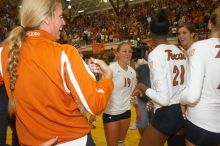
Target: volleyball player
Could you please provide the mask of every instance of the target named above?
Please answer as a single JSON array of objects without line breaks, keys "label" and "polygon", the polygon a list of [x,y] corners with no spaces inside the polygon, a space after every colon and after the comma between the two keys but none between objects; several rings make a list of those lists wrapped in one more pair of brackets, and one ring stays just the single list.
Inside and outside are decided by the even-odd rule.
[{"label": "volleyball player", "polygon": [[150,25],[150,30],[152,34],[152,38],[156,45],[154,49],[149,55],[148,59],[150,70],[151,88],[147,87],[142,84],[138,84],[138,88],[144,92],[149,97],[153,100],[154,104],[154,114],[150,124],[145,130],[142,137],[139,146],[163,146],[166,140],[172,135],[176,133],[179,129],[183,127],[184,123],[184,119],[182,115],[181,108],[179,102],[179,94],[184,84],[185,80],[185,73],[187,60],[183,52],[179,48],[174,45],[168,43],[167,39],[167,35],[169,30],[169,22],[167,16],[164,11],[160,11],[157,15],[153,16]]},{"label": "volleyball player", "polygon": [[220,145],[220,117],[218,116],[220,112],[220,6],[212,14],[210,18],[209,25],[209,29],[211,29],[211,38],[209,39],[197,42],[192,45],[189,51],[189,69],[190,71],[187,78],[187,82],[186,87],[183,91],[181,95],[181,103],[188,105],[186,113],[186,117],[187,117],[185,129],[186,137],[186,142],[187,146],[193,146],[197,145],[202,146],[216,146]]}]

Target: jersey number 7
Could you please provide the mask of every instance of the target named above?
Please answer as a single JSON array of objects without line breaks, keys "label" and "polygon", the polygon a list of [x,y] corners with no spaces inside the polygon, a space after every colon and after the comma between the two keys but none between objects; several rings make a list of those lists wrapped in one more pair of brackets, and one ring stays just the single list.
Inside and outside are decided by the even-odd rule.
[{"label": "jersey number 7", "polygon": [[[216,56],[216,58],[220,58],[220,49],[218,53]],[[215,48],[220,48],[220,45],[216,45]],[[217,89],[220,89],[220,85],[219,85]]]}]

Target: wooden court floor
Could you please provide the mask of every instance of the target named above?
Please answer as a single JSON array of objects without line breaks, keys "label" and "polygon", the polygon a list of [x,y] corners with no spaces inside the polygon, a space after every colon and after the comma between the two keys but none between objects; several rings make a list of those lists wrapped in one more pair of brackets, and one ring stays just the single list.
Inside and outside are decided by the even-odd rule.
[{"label": "wooden court floor", "polygon": [[[92,132],[93,139],[94,139],[97,146],[107,146],[106,143],[104,131],[103,127],[102,118],[103,117],[99,116],[98,117],[96,121],[96,129],[93,129]],[[125,146],[138,146],[138,145],[140,138],[139,134],[137,129],[135,130],[128,130],[127,136],[126,137]],[[132,114],[131,121],[132,124],[135,120],[135,113],[133,107],[131,111]]]}]

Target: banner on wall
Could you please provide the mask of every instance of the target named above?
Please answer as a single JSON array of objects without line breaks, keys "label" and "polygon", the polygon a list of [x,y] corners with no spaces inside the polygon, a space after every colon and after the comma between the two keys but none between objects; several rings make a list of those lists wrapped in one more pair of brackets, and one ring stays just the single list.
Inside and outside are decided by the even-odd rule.
[{"label": "banner on wall", "polygon": [[105,44],[103,43],[97,43],[95,44],[94,44],[90,47],[92,47],[93,54],[103,54],[104,52]]}]

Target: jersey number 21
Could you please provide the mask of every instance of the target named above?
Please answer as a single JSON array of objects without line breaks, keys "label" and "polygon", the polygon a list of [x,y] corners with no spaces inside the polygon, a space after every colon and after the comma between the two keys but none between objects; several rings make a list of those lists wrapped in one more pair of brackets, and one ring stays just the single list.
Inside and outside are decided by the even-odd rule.
[{"label": "jersey number 21", "polygon": [[[179,67],[175,65],[173,68],[174,77],[173,80],[173,86],[182,85],[184,83],[184,79],[185,69],[183,65],[179,65],[181,66]],[[178,81],[178,77],[180,77],[180,81]]]}]

